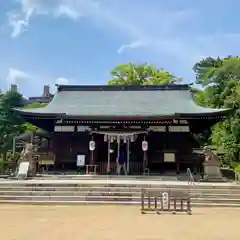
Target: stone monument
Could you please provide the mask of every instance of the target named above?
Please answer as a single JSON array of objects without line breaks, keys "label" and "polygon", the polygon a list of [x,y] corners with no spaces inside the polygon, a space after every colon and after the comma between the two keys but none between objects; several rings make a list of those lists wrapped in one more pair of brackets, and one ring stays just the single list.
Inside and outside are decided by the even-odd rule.
[{"label": "stone monument", "polygon": [[33,144],[31,143],[27,143],[21,153],[21,158],[20,162],[29,162],[28,176],[35,176],[36,172],[36,161],[34,157],[33,159],[33,151],[34,153]]},{"label": "stone monument", "polygon": [[205,159],[203,165],[204,163],[204,177],[203,181],[216,182],[223,182],[224,180],[221,173],[220,168],[221,164],[219,159],[218,157],[210,148],[206,147],[205,146],[204,151]]}]

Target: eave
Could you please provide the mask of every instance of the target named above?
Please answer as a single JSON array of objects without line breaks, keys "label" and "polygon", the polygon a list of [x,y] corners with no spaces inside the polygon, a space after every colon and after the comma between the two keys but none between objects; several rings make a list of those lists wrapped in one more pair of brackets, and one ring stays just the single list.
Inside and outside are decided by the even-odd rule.
[{"label": "eave", "polygon": [[69,115],[65,113],[36,113],[18,110],[14,110],[21,116],[24,118],[30,118],[35,119],[33,118],[42,119],[68,119],[89,120],[102,120],[106,121],[121,120],[143,120],[141,121],[148,120],[153,120],[176,119],[187,119],[185,120],[192,119],[224,119],[228,117],[232,112],[232,109],[226,109],[228,110],[223,110],[218,112],[204,113],[196,113],[192,114],[188,113],[189,114],[183,113],[177,113],[170,115],[166,115],[144,116],[140,115],[130,116],[125,116],[127,115],[119,116],[114,116],[110,115],[106,116],[98,115],[90,115],[92,116],[86,115]]}]

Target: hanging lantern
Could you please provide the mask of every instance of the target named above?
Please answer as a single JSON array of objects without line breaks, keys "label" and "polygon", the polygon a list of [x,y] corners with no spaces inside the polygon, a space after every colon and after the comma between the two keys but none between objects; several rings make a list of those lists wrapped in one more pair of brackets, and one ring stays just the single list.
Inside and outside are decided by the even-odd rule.
[{"label": "hanging lantern", "polygon": [[92,140],[92,141],[89,142],[89,149],[90,151],[94,151],[96,146],[95,146],[96,144],[94,143],[96,142]]},{"label": "hanging lantern", "polygon": [[148,142],[147,141],[143,141],[142,144],[142,149],[143,151],[147,151],[148,149]]},{"label": "hanging lantern", "polygon": [[127,136],[125,135],[124,134],[123,139],[124,143],[128,142],[127,141]]},{"label": "hanging lantern", "polygon": [[110,142],[113,143],[114,141],[114,137],[112,136],[110,136]]}]

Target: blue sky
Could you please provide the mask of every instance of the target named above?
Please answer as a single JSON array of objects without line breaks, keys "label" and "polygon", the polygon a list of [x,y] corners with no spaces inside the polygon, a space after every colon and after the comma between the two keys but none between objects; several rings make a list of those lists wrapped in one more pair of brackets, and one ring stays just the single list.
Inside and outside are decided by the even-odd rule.
[{"label": "blue sky", "polygon": [[0,88],[6,90],[11,83],[17,83],[22,93],[27,96],[40,95],[44,84],[48,84],[52,86],[56,83],[71,84],[105,84],[111,78],[109,73],[119,64],[131,62],[138,63],[148,62],[164,68],[179,77],[183,78],[185,83],[192,82],[195,78],[191,68],[195,62],[207,56],[240,55],[240,16],[239,12],[240,6],[240,0],[203,0],[199,1],[193,0],[50,0],[0,0]]}]

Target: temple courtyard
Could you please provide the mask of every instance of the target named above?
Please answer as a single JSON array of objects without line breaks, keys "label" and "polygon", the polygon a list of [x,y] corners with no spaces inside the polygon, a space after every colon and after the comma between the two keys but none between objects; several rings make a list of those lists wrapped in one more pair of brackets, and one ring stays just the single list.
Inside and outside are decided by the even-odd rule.
[{"label": "temple courtyard", "polygon": [[67,239],[72,240],[86,239],[97,240],[119,240],[126,239],[163,240],[167,239],[190,240],[221,240],[226,239],[239,240],[240,236],[239,223],[240,213],[240,209],[229,209],[225,208],[221,209],[213,208],[194,208],[191,216],[181,213],[174,215],[166,213],[161,215],[151,214],[140,215],[139,207],[133,206],[98,206],[94,205],[68,206],[15,205],[0,205],[0,217],[1,239],[8,240],[38,240],[42,239],[57,240],[63,240]]}]

